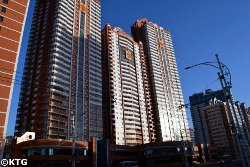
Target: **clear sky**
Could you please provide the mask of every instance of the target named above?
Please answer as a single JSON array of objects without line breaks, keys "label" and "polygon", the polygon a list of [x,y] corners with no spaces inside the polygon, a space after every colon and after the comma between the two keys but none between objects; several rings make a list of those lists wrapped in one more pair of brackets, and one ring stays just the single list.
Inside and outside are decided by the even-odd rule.
[{"label": "clear sky", "polygon": [[[184,70],[185,67],[206,61],[215,61],[215,53],[219,54],[220,60],[228,66],[232,74],[233,93],[234,99],[245,103],[250,107],[250,74],[250,7],[250,0],[170,0],[128,0],[124,1],[110,0],[102,0],[102,26],[109,22],[112,26],[118,26],[122,28],[130,35],[130,26],[138,19],[147,18],[152,22],[154,22],[171,32],[174,47],[177,60],[185,102],[189,104],[188,97],[194,93],[197,93],[209,88],[215,89],[220,89],[220,85],[219,81],[213,83],[217,78],[217,70],[209,67],[202,66],[188,70]],[[27,43],[34,5],[34,0],[31,1],[20,54],[18,67],[17,71],[22,72],[27,47]],[[13,134],[20,89],[20,85],[15,84],[11,108],[8,130],[7,135]],[[20,74],[18,74],[17,80],[20,80]],[[190,115],[188,115],[190,122]]]}]

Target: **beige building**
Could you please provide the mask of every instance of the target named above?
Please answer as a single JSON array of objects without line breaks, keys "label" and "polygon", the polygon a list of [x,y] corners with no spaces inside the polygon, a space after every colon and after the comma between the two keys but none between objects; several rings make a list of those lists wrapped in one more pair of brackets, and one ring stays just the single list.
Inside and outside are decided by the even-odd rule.
[{"label": "beige building", "polygon": [[142,41],[143,46],[143,50],[145,55],[146,69],[148,73],[149,81],[151,90],[150,91],[151,101],[153,108],[149,111],[154,118],[155,125],[156,139],[158,141],[172,141],[191,140],[190,137],[189,127],[185,108],[183,107],[184,103],[182,91],[178,71],[171,34],[170,32],[156,24],[145,19],[142,19],[135,22],[133,26],[131,27],[133,36],[136,42]]},{"label": "beige building", "polygon": [[211,145],[212,146],[216,148],[218,155],[230,155],[235,158],[236,156],[236,148],[233,140],[233,136],[232,131],[230,127],[230,119],[229,115],[228,110],[225,103],[215,99],[210,101],[210,105],[203,107],[203,111],[205,116],[206,121],[208,130],[209,138]]}]

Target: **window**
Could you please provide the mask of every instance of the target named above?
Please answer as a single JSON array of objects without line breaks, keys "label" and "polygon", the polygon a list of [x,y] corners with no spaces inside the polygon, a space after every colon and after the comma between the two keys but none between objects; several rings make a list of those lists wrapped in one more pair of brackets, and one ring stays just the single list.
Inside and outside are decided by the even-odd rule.
[{"label": "window", "polygon": [[53,155],[53,149],[49,149],[49,155]]},{"label": "window", "polygon": [[0,8],[1,12],[6,13],[6,8],[2,6],[1,5],[1,10]]},{"label": "window", "polygon": [[4,17],[2,16],[0,16],[0,22],[3,22]]},{"label": "window", "polygon": [[8,0],[3,0],[3,3],[8,4]]}]

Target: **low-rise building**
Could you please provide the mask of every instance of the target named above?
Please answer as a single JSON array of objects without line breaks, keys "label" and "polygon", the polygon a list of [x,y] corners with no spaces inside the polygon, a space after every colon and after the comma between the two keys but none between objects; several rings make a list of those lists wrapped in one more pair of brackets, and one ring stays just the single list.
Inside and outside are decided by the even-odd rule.
[{"label": "low-rise building", "polygon": [[90,161],[92,158],[92,153],[95,151],[90,151],[94,144],[91,145],[91,142],[75,141],[75,154],[72,154],[73,146],[73,140],[51,139],[38,139],[25,141],[18,144],[16,144],[16,139],[13,139],[11,143],[5,146],[4,158],[9,159],[27,159],[28,166],[39,166],[43,167],[60,165],[62,167],[71,166],[73,158],[77,165],[86,166],[92,166],[92,161]]},{"label": "low-rise building", "polygon": [[24,141],[18,144],[16,143],[16,139],[14,139],[5,146],[4,158],[9,159],[27,159],[27,164],[30,166],[36,166],[45,167],[56,166],[65,167],[72,166],[72,162],[75,162],[75,166],[84,166],[88,167],[92,166],[103,167],[133,166],[144,167],[154,167],[165,166],[178,167],[187,164],[191,165],[192,163],[193,148],[191,142],[185,142],[177,141],[153,143],[144,144],[133,146],[111,144],[109,139],[100,139],[92,138],[92,142],[86,142],[69,140],[55,139],[37,139]]}]

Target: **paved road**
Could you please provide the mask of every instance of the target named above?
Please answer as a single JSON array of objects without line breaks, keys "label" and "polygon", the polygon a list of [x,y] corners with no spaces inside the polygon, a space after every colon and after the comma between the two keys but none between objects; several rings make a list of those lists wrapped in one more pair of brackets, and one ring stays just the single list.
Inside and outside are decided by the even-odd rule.
[{"label": "paved road", "polygon": [[232,161],[231,163],[225,164],[216,164],[218,163],[210,164],[205,164],[194,166],[195,167],[243,167],[242,162],[240,161]]}]

